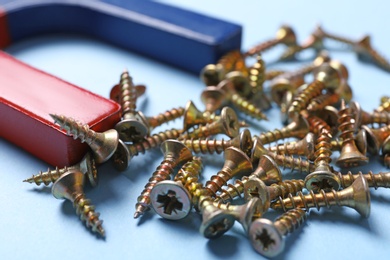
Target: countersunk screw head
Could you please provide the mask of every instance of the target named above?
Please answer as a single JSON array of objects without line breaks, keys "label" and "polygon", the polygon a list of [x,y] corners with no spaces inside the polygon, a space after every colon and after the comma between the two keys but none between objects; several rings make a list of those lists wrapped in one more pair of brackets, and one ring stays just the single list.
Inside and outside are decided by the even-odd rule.
[{"label": "countersunk screw head", "polygon": [[216,85],[220,82],[223,77],[224,73],[223,66],[222,66],[218,64],[207,64],[202,70],[200,74],[201,81],[202,80],[205,84],[207,86],[212,86]]},{"label": "countersunk screw head", "polygon": [[297,44],[297,40],[296,35],[294,31],[291,26],[286,25],[282,25],[278,30],[276,34],[276,39],[280,40],[281,41],[286,45],[289,46],[293,46]]},{"label": "countersunk screw head", "polygon": [[311,190],[315,192],[319,191],[319,189],[330,190],[339,190],[341,185],[339,179],[336,175],[329,171],[329,167],[325,166],[324,167],[320,167],[316,168],[316,170],[305,177],[305,183],[306,189]]},{"label": "countersunk screw head", "polygon": [[273,257],[279,254],[284,250],[285,242],[282,235],[274,225],[272,221],[262,218],[260,218],[253,221],[250,227],[249,232],[249,236],[252,244],[255,250],[261,254],[267,257]]},{"label": "countersunk screw head", "polygon": [[119,138],[124,141],[127,142],[143,138],[149,134],[149,129],[147,121],[145,117],[142,113],[143,112],[138,111],[133,117],[119,121],[115,126],[115,128],[118,132],[119,134]]},{"label": "countersunk screw head", "polygon": [[152,206],[156,212],[158,214],[162,217],[167,219],[176,220],[184,218],[188,215],[192,208],[191,197],[190,193],[188,191],[181,183],[170,180],[166,180],[158,183],[152,189],[150,197],[151,197]]},{"label": "countersunk screw head", "polygon": [[222,210],[213,207],[213,209],[210,209],[206,208],[203,213],[202,216],[203,216],[203,220],[200,228],[200,232],[204,237],[209,238],[217,238],[221,236],[234,225],[235,221],[234,217],[233,216],[226,213]]},{"label": "countersunk screw head", "polygon": [[63,175],[53,184],[52,188],[52,192],[53,196],[57,199],[65,199],[72,200],[72,194],[77,192],[78,193],[83,193],[83,188],[85,181],[85,177],[83,173],[76,169],[70,169],[68,172]]},{"label": "countersunk screw head", "polygon": [[116,170],[117,169],[118,171],[122,171],[126,170],[132,157],[127,147],[123,141],[119,139],[118,145],[116,150],[113,156],[113,164]]},{"label": "countersunk screw head", "polygon": [[259,198],[261,202],[260,204],[257,204],[259,208],[256,210],[259,212],[265,212],[269,209],[270,205],[270,198],[269,193],[267,187],[263,181],[256,177],[250,177],[246,183],[244,185],[244,197],[246,201],[250,201],[254,198]]},{"label": "countersunk screw head", "polygon": [[209,86],[204,89],[201,94],[201,100],[206,107],[206,111],[213,112],[219,109],[223,104],[226,100],[226,93],[218,87],[214,86]]},{"label": "countersunk screw head", "polygon": [[225,130],[224,133],[231,138],[236,136],[239,134],[240,124],[239,126],[239,121],[237,115],[232,108],[228,107],[224,107],[221,112],[221,119],[222,125]]},{"label": "countersunk screw head", "polygon": [[333,67],[328,63],[325,63],[321,65],[314,71],[314,78],[319,81],[323,82],[326,86],[327,89],[332,90],[336,90],[340,85],[343,79],[339,70],[338,70]]}]

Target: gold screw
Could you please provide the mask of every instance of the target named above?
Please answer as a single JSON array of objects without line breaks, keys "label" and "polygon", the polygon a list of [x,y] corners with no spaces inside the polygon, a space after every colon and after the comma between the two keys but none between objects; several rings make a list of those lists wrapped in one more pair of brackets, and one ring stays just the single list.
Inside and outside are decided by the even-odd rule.
[{"label": "gold screw", "polygon": [[332,172],[330,164],[331,160],[331,155],[332,153],[330,143],[332,136],[326,129],[322,129],[321,133],[318,137],[317,142],[315,148],[316,149],[315,156],[316,157],[314,162],[315,170],[305,177],[305,184],[307,190],[312,190],[317,193],[320,189],[331,190],[338,190],[340,187],[340,182],[336,175]]},{"label": "gold screw", "polygon": [[148,182],[145,186],[144,189],[138,197],[136,205],[136,211],[133,218],[137,218],[142,215],[147,211],[150,210],[150,206],[151,200],[150,195],[151,191],[156,184],[161,181],[170,179],[175,167],[183,163],[184,163],[192,158],[192,153],[186,146],[180,142],[175,140],[170,139],[163,142],[160,148],[164,156],[163,160],[152,175]]},{"label": "gold screw", "polygon": [[122,112],[122,120],[116,124],[115,128],[118,132],[121,140],[126,142],[140,139],[149,134],[149,126],[147,120],[144,115],[140,111],[136,111],[136,107],[137,95],[132,79],[127,70],[123,70],[125,71],[121,74],[120,81],[121,91],[120,96]]},{"label": "gold screw", "polygon": [[77,169],[70,169],[55,181],[52,187],[52,193],[55,198],[60,199],[66,199],[72,202],[77,214],[83,222],[85,221],[86,226],[92,229],[93,232],[97,232],[103,237],[105,236],[105,232],[102,226],[102,222],[99,218],[99,213],[95,213],[95,207],[91,204],[90,200],[86,199],[83,190],[85,175]]},{"label": "gold screw", "polygon": [[207,137],[213,135],[222,133],[232,138],[238,135],[239,131],[239,121],[236,114],[232,108],[228,107],[224,107],[221,112],[221,116],[220,119],[204,126],[201,126],[191,132],[184,133],[178,138],[182,140],[190,138],[196,138]]},{"label": "gold screw", "polygon": [[379,107],[375,109],[376,111],[380,113],[383,112],[390,112],[390,97],[388,96],[382,96],[380,102],[381,103]]},{"label": "gold screw", "polygon": [[341,107],[339,113],[339,131],[341,132],[340,137],[343,142],[339,157],[335,163],[340,167],[354,167],[362,165],[367,164],[369,159],[359,151],[359,150],[356,146],[354,138],[354,128],[355,130],[354,112],[352,108],[346,108],[344,101],[342,99]]},{"label": "gold screw", "polygon": [[172,121],[183,116],[185,109],[182,107],[177,107],[179,108],[174,108],[170,110],[164,112],[152,117],[148,117],[146,118],[149,126],[151,128],[155,128],[161,125],[170,121]]},{"label": "gold screw", "polygon": [[287,25],[282,25],[278,30],[275,38],[261,43],[248,50],[248,51],[244,53],[244,57],[253,56],[266,51],[275,46],[279,44],[283,44],[287,46],[296,46],[297,42],[295,33],[291,27]]},{"label": "gold screw", "polygon": [[201,100],[205,106],[205,111],[212,113],[219,109],[221,107],[222,107],[226,100],[226,92],[217,87],[213,86],[209,86],[204,89],[201,94]]},{"label": "gold screw", "polygon": [[330,207],[335,205],[351,207],[357,211],[362,217],[368,218],[370,214],[370,191],[366,180],[363,176],[359,176],[353,183],[352,185],[345,189],[338,191],[333,190],[329,192],[322,190],[316,195],[312,190],[308,195],[303,195],[300,191],[297,196],[292,196],[292,195],[285,199],[280,198],[276,201],[271,203],[271,208],[276,209],[282,209],[286,211],[293,208],[304,208],[308,209],[315,207],[319,210],[322,207]]},{"label": "gold screw", "polygon": [[[370,171],[366,174],[362,174],[363,178],[366,180],[369,187],[374,187],[375,189],[382,188],[390,188],[390,172],[385,172],[387,173],[380,172],[374,175],[372,171]],[[344,188],[351,186],[354,181],[360,176],[361,172],[357,174],[353,174],[349,171],[347,174],[343,174],[339,172],[336,173],[339,179],[340,179],[341,187]]]},{"label": "gold screw", "polygon": [[225,162],[221,170],[215,175],[211,176],[210,180],[206,182],[205,188],[211,196],[215,197],[217,192],[221,189],[222,186],[226,184],[228,180],[239,174],[246,174],[252,171],[253,169],[251,161],[245,153],[237,148],[233,147],[230,147],[225,150],[224,154]]},{"label": "gold screw", "polygon": [[52,183],[53,183],[61,176],[67,172],[71,169],[77,169],[87,176],[90,183],[93,187],[97,186],[98,182],[97,168],[96,167],[95,161],[92,157],[90,153],[87,153],[80,162],[76,164],[69,167],[64,167],[60,169],[57,167],[53,170],[48,169],[48,171],[44,172],[40,171],[38,174],[24,180],[22,182],[34,183],[37,185],[43,184],[47,186]]},{"label": "gold screw", "polygon": [[[121,88],[120,84],[117,84],[113,86],[110,92],[110,99],[114,101],[119,104],[121,103]],[[143,95],[146,91],[146,86],[144,85],[135,85],[134,87],[136,92],[137,98]]]},{"label": "gold screw", "polygon": [[249,76],[248,74],[249,82],[250,86],[251,84],[252,90],[252,97],[248,97],[250,101],[256,104],[259,104],[260,108],[261,109],[266,110],[270,108],[271,108],[271,103],[269,99],[265,93],[263,87],[263,85],[266,79],[266,66],[264,61],[261,56],[262,55],[257,55],[256,60],[256,61],[249,69]]},{"label": "gold screw", "polygon": [[249,236],[252,245],[255,250],[262,255],[268,257],[274,257],[280,254],[284,249],[285,242],[283,238],[285,236],[289,233],[291,233],[299,228],[303,224],[307,217],[306,211],[302,209],[292,209],[287,212],[278,218],[273,222],[269,220],[264,218],[260,218],[253,221],[250,227],[249,232]]},{"label": "gold screw", "polygon": [[363,110],[358,102],[353,101],[349,103],[349,107],[354,111],[356,115],[355,119],[356,123],[355,128],[356,129],[363,125],[371,124],[373,126],[375,123],[389,125],[390,123],[390,113],[373,111],[372,113],[369,113]]},{"label": "gold screw", "polygon": [[123,171],[127,169],[132,158],[140,154],[144,154],[148,150],[152,149],[161,145],[165,141],[169,139],[176,139],[182,134],[182,130],[173,129],[163,131],[144,138],[143,140],[131,144],[127,144],[120,140],[119,141],[118,146],[113,156],[113,164],[115,168],[119,171]]},{"label": "gold screw", "polygon": [[320,95],[323,90],[327,90],[331,92],[336,90],[341,84],[342,78],[338,70],[332,67],[330,64],[324,63],[315,71],[314,76],[315,80],[311,83],[298,95],[294,99],[294,100],[290,106],[288,112],[289,116],[291,117],[305,109],[312,99]]},{"label": "gold screw", "polygon": [[173,181],[169,180],[162,181],[156,184],[153,188],[150,195],[151,199],[151,204],[156,213],[160,215],[161,217],[172,220],[184,219],[190,212],[192,208],[193,202],[192,196],[187,187],[191,186],[191,184],[197,181],[203,168],[202,162],[200,157],[194,157],[193,160],[186,162],[178,172]]},{"label": "gold screw", "polygon": [[181,140],[191,151],[195,153],[210,154],[215,154],[213,153],[220,154],[229,147],[236,147],[243,151],[246,154],[250,154],[250,150],[253,148],[253,143],[251,135],[249,130],[246,129],[238,135],[232,139],[228,140],[220,139],[222,140],[210,139],[197,139]]},{"label": "gold screw", "polygon": [[372,129],[365,125],[361,126],[361,127],[366,134],[368,147],[367,148],[369,153],[373,155],[377,155],[378,154],[380,149],[384,142],[390,135],[390,125],[387,125],[378,129]]},{"label": "gold screw", "polygon": [[101,133],[96,132],[90,129],[87,124],[82,124],[71,118],[66,117],[61,115],[50,114],[56,124],[57,123],[60,127],[60,128],[66,130],[67,134],[73,136],[74,139],[79,139],[83,142],[87,143],[90,147],[94,156],[94,160],[99,164],[104,162],[111,158],[115,151],[117,147],[119,140],[118,132],[114,128]]}]

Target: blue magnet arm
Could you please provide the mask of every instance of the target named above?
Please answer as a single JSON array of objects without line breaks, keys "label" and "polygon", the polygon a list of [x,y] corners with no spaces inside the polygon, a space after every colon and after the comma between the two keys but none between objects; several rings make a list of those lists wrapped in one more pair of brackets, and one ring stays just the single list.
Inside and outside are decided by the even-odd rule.
[{"label": "blue magnet arm", "polygon": [[239,25],[228,22],[183,9],[151,1],[129,0],[81,0],[77,1],[71,0],[0,0],[0,21],[6,29],[0,30],[1,35],[8,33],[9,44],[34,36],[53,33],[75,33],[94,37],[115,45],[194,73],[198,73],[207,64],[216,62],[222,55],[231,50],[240,49],[242,29]]}]

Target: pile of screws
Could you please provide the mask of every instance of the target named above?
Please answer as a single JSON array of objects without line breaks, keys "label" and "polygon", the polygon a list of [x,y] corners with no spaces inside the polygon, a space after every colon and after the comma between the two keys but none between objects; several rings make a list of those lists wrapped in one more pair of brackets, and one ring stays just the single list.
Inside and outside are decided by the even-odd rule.
[{"label": "pile of screws", "polygon": [[[112,89],[110,97],[122,106],[122,120],[112,129],[98,134],[87,126],[65,115],[51,115],[54,121],[72,137],[90,145],[90,152],[76,165],[40,173],[29,178],[25,182],[48,185],[52,183],[52,193],[56,199],[69,199],[74,205],[76,212],[89,228],[103,236],[105,232],[95,208],[85,196],[83,190],[85,179],[94,187],[98,182],[97,166],[111,159],[117,171],[126,171],[132,158],[155,148],[161,148],[164,158],[151,177],[136,201],[134,218],[139,218],[152,208],[163,218],[174,220],[185,218],[190,213],[202,215],[200,233],[207,238],[217,238],[229,230],[237,220],[242,225],[256,251],[265,256],[272,257],[282,253],[285,235],[297,229],[307,217],[310,208],[345,206],[353,208],[362,216],[368,218],[370,214],[370,188],[390,187],[390,173],[359,172],[343,174],[335,169],[331,157],[334,150],[340,153],[334,165],[345,170],[368,163],[369,157],[382,155],[386,165],[390,166],[390,97],[382,97],[380,106],[372,112],[365,112],[356,101],[352,101],[352,90],[348,84],[348,70],[343,64],[330,58],[324,50],[323,39],[339,41],[349,45],[362,57],[389,71],[390,64],[371,47],[368,35],[358,42],[333,35],[318,27],[302,45],[298,44],[293,29],[288,26],[281,26],[275,39],[260,44],[243,53],[237,50],[228,53],[215,64],[209,64],[201,71],[201,78],[206,86],[200,95],[205,108],[202,112],[189,100],[184,107],[179,107],[149,118],[136,108],[137,98],[145,92],[145,86],[133,84],[132,76],[125,70],[121,75],[119,84]],[[261,54],[279,44],[287,45],[286,51],[281,55],[281,59],[293,59],[298,52],[310,48],[316,49],[318,55],[311,64],[296,71],[274,71],[268,70]],[[272,102],[279,106],[285,127],[253,136],[247,128],[247,123],[239,120],[236,111],[242,112],[257,120],[268,120],[264,111],[271,108]],[[204,184],[199,180],[203,168],[202,157],[222,153],[225,161],[222,168]],[[166,122],[183,117],[183,128],[152,133],[154,129]],[[281,172],[286,168],[302,173],[302,179],[284,179]],[[285,211],[273,222],[264,217],[269,209]],[[210,136],[222,134],[228,136],[230,140],[214,139]],[[254,64],[247,66],[248,57],[255,57]],[[296,140],[279,144],[278,141],[291,138]],[[308,74],[313,74],[313,81],[306,83]]]}]

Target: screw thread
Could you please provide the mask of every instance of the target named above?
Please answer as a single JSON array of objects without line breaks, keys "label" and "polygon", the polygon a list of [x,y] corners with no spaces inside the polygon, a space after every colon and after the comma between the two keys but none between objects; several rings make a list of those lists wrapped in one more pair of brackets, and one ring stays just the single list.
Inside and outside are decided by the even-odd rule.
[{"label": "screw thread", "polygon": [[72,118],[66,117],[62,115],[49,114],[54,119],[54,123],[57,123],[60,127],[60,128],[65,130],[66,131],[68,135],[73,136],[74,139],[80,139],[81,143],[85,142],[89,145],[90,145],[95,142],[96,138],[97,138],[97,134],[95,131],[91,130],[87,124],[83,124],[79,122]]},{"label": "screw thread", "polygon": [[239,110],[252,117],[259,120],[268,120],[266,115],[262,112],[260,108],[256,107],[251,101],[249,101],[243,97],[236,93],[232,94],[230,99],[231,101]]},{"label": "screw thread", "polygon": [[381,102],[380,107],[379,105],[377,109],[374,110],[380,113],[383,112],[390,112],[390,97],[387,97],[385,96],[381,98]]},{"label": "screw thread", "polygon": [[282,236],[286,236],[288,233],[292,233],[293,232],[297,229],[304,223],[307,218],[307,214],[305,210],[301,209],[297,208],[299,209],[292,209],[288,211],[279,217],[274,221],[274,225],[278,231],[279,231]]},{"label": "screw thread", "polygon": [[127,70],[126,70],[121,74],[120,81],[120,89],[121,87],[120,96],[120,101],[122,112],[122,117],[126,118],[126,115],[136,114],[136,107],[137,93],[133,83],[132,78],[129,74]]},{"label": "screw thread", "polygon": [[344,37],[337,35],[324,32],[322,32],[322,38],[326,38],[330,39],[343,43],[347,44],[352,46],[356,44],[352,39]]},{"label": "screw thread", "polygon": [[304,181],[302,180],[286,180],[284,181],[276,184],[272,184],[269,186],[267,188],[270,195],[270,200],[273,200],[279,197],[280,197],[284,198],[290,194],[295,194],[300,191],[302,191],[305,186]]},{"label": "screw thread", "polygon": [[290,134],[292,133],[285,128],[281,128],[283,129],[274,129],[274,130],[259,134],[258,136],[262,144],[267,144],[283,139],[291,137]]},{"label": "screw thread", "polygon": [[76,213],[80,218],[86,225],[89,228],[94,232],[96,232],[100,234],[100,235],[104,237],[105,236],[105,232],[102,226],[103,220],[102,222],[99,218],[99,213],[95,212],[95,206],[92,205],[90,200],[85,198],[85,195],[83,193],[75,195],[73,202],[73,205],[76,210]]},{"label": "screw thread", "polygon": [[308,85],[306,89],[303,90],[300,94],[296,96],[290,106],[289,110],[290,114],[291,112],[298,113],[307,107],[307,106],[312,99],[320,95],[325,87],[325,86],[324,82],[317,80],[315,80],[315,81]]},{"label": "screw thread", "polygon": [[381,54],[374,49],[375,48],[370,47],[368,48],[364,48],[364,52],[365,52],[371,57],[373,61],[377,63],[379,66],[388,71],[390,71],[390,64],[388,60]]},{"label": "screw thread", "polygon": [[272,48],[281,42],[281,39],[274,38],[276,39],[271,39],[261,43],[251,48],[247,51],[246,51],[244,55],[245,57],[249,56],[253,56],[261,53]]},{"label": "screw thread", "polygon": [[223,185],[224,185],[232,178],[234,174],[233,174],[231,169],[227,167],[223,167],[216,175],[211,176],[210,180],[206,182],[205,189],[207,189],[212,196],[215,197],[216,197],[216,195],[217,191],[221,189]]},{"label": "screw thread", "polygon": [[249,176],[244,176],[240,179],[236,179],[234,183],[235,184],[227,184],[227,188],[222,188],[220,189],[220,193],[216,196],[215,201],[221,201],[224,203],[231,201],[235,198],[240,197],[238,198],[243,198],[244,187],[245,183],[249,180]]},{"label": "screw thread", "polygon": [[218,60],[217,64],[219,64],[223,67],[225,72],[236,70],[237,63],[243,63],[239,61],[243,60],[242,59],[242,56],[240,52],[238,51],[231,51],[224,55]]},{"label": "screw thread", "polygon": [[326,129],[322,129],[321,133],[318,138],[317,141],[315,148],[315,158],[314,163],[315,167],[322,165],[330,166],[329,165],[332,160],[331,157],[332,154],[331,147],[330,141],[331,143],[332,136]]},{"label": "screw thread", "polygon": [[390,123],[390,113],[386,112],[379,112],[375,111],[371,113],[366,113],[368,114],[367,116],[363,116],[362,120],[362,124],[371,124],[373,127],[375,123],[380,125],[381,124],[389,125]]},{"label": "screw thread", "polygon": [[307,110],[310,111],[318,111],[323,109],[327,106],[329,105],[333,105],[338,102],[339,98],[339,95],[335,93],[325,93],[311,100],[307,107]]},{"label": "screw thread", "polygon": [[285,155],[279,155],[270,153],[269,155],[275,160],[275,161],[283,170],[287,168],[291,169],[291,171],[297,171],[300,173],[304,172],[308,173],[313,171],[316,169],[315,168],[314,164],[307,160],[300,157],[296,157]]},{"label": "screw thread", "polygon": [[39,185],[43,183],[46,187],[47,186],[52,183],[53,183],[62,175],[70,169],[68,167],[60,168],[57,167],[53,170],[48,169],[46,172],[38,171],[40,172],[36,175],[33,175],[29,178],[26,179],[22,182],[34,183],[39,186]]},{"label": "screw thread", "polygon": [[172,109],[159,114],[153,117],[149,117],[148,120],[149,126],[153,128],[157,127],[161,125],[170,121],[172,121],[184,115],[185,109],[182,107],[177,107],[179,108],[174,108]]},{"label": "screw thread", "polygon": [[127,145],[127,148],[129,152],[131,158],[138,155],[139,153],[144,154],[146,151],[159,146],[160,144],[169,139],[175,139],[179,137],[181,135],[182,131],[175,129],[171,129],[169,130],[163,131],[144,138],[142,141]]},{"label": "screw thread", "polygon": [[[389,188],[390,186],[390,174],[389,172],[383,173],[385,172],[380,172],[377,174],[372,174],[374,173],[370,170],[367,174],[363,174],[363,178],[365,178],[367,182],[369,187],[372,187],[376,189],[380,188]],[[341,187],[345,188],[351,186],[354,180],[355,180],[359,177],[359,173],[357,174],[352,174],[349,170],[348,173],[344,175],[340,173],[341,172],[336,173],[341,183]]]},{"label": "screw thread", "polygon": [[281,75],[286,73],[286,71],[282,70],[269,70],[265,72],[265,80],[271,80]]},{"label": "screw thread", "polygon": [[206,138],[213,135],[220,134],[223,130],[219,121],[215,121],[217,122],[210,123],[193,130],[193,131],[182,134],[179,139],[181,140],[188,139],[195,139]]},{"label": "screw thread", "polygon": [[331,132],[331,128],[330,127],[325,121],[320,118],[316,116],[310,115],[308,115],[305,117],[309,124],[309,131],[314,133],[316,135],[320,135],[323,130],[326,130],[327,132]]},{"label": "screw thread", "polygon": [[298,78],[300,78],[312,72],[316,67],[316,65],[312,63],[304,66],[296,70],[289,72],[284,73],[282,76],[284,78],[291,81],[292,80]]},{"label": "screw thread", "polygon": [[296,208],[305,208],[307,211],[311,208],[317,208],[318,211],[322,207],[326,207],[328,208],[335,205],[343,206],[343,204],[339,197],[339,193],[332,189],[330,192],[325,192],[324,190],[320,190],[316,195],[311,189],[309,194],[305,195],[301,192],[298,192],[296,196],[289,194],[287,198],[284,199],[280,196],[275,202],[271,203],[271,208],[276,209],[281,209],[285,211]]},{"label": "screw thread", "polygon": [[257,55],[256,60],[256,61],[253,65],[249,70],[249,83],[251,86],[253,91],[263,93],[263,85],[266,79],[265,70],[266,70],[266,66],[264,61],[261,56],[262,55]]},{"label": "screw thread", "polygon": [[338,121],[339,125],[338,128],[340,132],[340,140],[341,138],[343,142],[343,146],[346,143],[350,142],[354,142],[354,130],[355,124],[354,115],[355,115],[354,111],[350,108],[345,107],[345,104],[342,100],[342,104],[340,109],[338,113],[339,116]]},{"label": "screw thread", "polygon": [[144,187],[144,189],[138,197],[136,205],[136,211],[133,218],[137,218],[141,215],[146,211],[150,210],[151,199],[150,195],[153,188],[158,183],[164,180],[169,180],[174,170],[176,163],[172,158],[165,158],[160,164],[152,175],[148,182]]},{"label": "screw thread", "polygon": [[294,141],[290,142],[283,142],[285,143],[275,145],[268,148],[269,151],[280,155],[306,155],[300,145],[299,141]]},{"label": "screw thread", "polygon": [[222,153],[225,149],[232,146],[232,144],[230,140],[225,141],[227,140],[221,139],[222,140],[211,139],[205,138],[207,139],[195,139],[191,138],[193,139],[185,139],[181,141],[184,144],[192,151],[195,153],[210,154],[214,154],[214,153],[218,154]]}]

